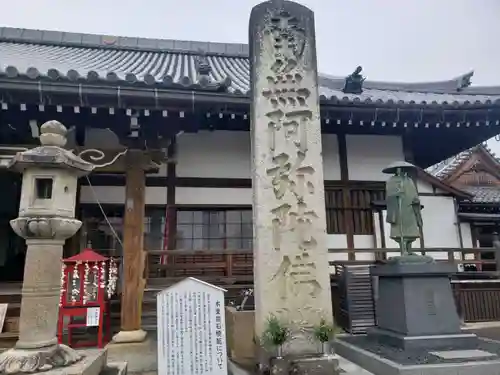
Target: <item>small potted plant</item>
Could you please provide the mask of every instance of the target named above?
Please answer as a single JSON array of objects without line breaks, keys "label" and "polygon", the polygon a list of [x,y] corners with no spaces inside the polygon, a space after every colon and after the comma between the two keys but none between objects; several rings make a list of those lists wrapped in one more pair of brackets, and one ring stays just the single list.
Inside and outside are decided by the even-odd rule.
[{"label": "small potted plant", "polygon": [[290,330],[282,324],[276,316],[271,314],[268,318],[266,323],[266,327],[262,335],[263,344],[267,346],[271,346],[276,348],[277,352],[277,359],[282,359],[282,354],[283,344],[286,342],[290,335]]},{"label": "small potted plant", "polygon": [[327,356],[329,351],[328,345],[332,338],[333,338],[335,329],[333,325],[327,323],[325,319],[321,319],[319,325],[315,326],[313,332],[315,339],[321,343],[323,355]]}]

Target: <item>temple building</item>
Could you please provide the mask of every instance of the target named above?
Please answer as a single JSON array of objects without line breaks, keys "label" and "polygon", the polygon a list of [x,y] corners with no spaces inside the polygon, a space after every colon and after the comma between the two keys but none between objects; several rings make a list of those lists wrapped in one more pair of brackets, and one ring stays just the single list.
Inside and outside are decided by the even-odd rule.
[{"label": "temple building", "polygon": [[[471,199],[464,200],[459,202],[458,220],[463,223],[468,223],[471,227],[471,239],[473,248],[494,248],[495,234],[500,234],[500,161],[486,144],[479,144],[428,168],[428,172],[445,183],[472,195]],[[479,253],[475,259],[482,261],[474,265],[475,270],[484,271],[499,271],[496,260],[500,255],[492,251]]]},{"label": "temple building", "polygon": [[[69,148],[87,150],[88,161],[118,159],[116,163],[81,179],[76,209],[84,227],[65,246],[66,255],[75,254],[87,246],[103,254],[124,259],[120,283],[121,330],[128,331],[154,327],[156,320],[147,313],[156,305],[153,293],[184,277],[193,276],[226,287],[230,298],[253,284],[252,221],[249,70],[248,45],[121,37],[0,27],[0,166],[5,166],[14,153],[38,144],[39,126],[48,120],[58,120],[69,129]],[[410,83],[381,82],[363,78],[361,67],[353,67],[354,73],[342,72],[340,77],[319,74],[319,82],[329,258],[333,274],[336,264],[384,260],[396,251],[397,244],[389,238],[385,220],[384,183],[388,176],[380,171],[393,161],[406,160],[420,167],[415,177],[423,209],[424,229],[415,248],[439,259],[465,262],[475,250],[474,220],[463,220],[465,208],[475,206],[477,186],[456,183],[427,168],[460,153],[500,133],[500,88],[471,86],[472,73],[436,82]],[[0,277],[6,286],[23,279],[24,241],[13,234],[8,221],[17,216],[20,178],[6,170],[0,172],[0,183],[4,198],[0,208]]]}]

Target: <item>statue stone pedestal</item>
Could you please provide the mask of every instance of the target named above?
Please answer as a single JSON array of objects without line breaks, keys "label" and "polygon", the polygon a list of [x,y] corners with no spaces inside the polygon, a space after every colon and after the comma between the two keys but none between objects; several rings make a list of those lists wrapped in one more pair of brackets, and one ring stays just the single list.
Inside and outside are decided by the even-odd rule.
[{"label": "statue stone pedestal", "polygon": [[477,339],[476,335],[461,333],[460,322],[452,293],[449,276],[454,272],[454,266],[450,263],[429,262],[429,258],[416,256],[397,257],[388,264],[372,267],[372,275],[378,277],[378,300],[376,301],[377,327],[369,332],[368,337],[374,338],[384,344],[395,346],[405,349],[456,347],[468,346],[474,343]]}]

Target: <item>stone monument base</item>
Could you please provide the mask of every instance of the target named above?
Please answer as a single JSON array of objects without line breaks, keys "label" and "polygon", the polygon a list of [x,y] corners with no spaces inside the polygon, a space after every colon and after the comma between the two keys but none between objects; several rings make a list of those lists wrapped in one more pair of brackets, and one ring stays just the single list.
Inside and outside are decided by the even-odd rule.
[{"label": "stone monument base", "polygon": [[339,367],[339,361],[337,355],[329,354],[331,355],[309,356],[299,357],[301,356],[274,357],[269,360],[269,367],[265,366],[257,367],[253,372],[251,368],[238,365],[231,361],[229,361],[229,374],[234,375],[266,374],[279,375],[337,375],[344,372]]},{"label": "stone monument base", "polygon": [[438,351],[424,348],[404,350],[393,346],[385,346],[370,338],[366,335],[353,336],[349,335],[338,335],[335,344],[336,353],[375,375],[433,375],[437,374],[464,375],[498,375],[500,366],[500,342],[479,338],[476,343],[468,349],[444,348]]}]

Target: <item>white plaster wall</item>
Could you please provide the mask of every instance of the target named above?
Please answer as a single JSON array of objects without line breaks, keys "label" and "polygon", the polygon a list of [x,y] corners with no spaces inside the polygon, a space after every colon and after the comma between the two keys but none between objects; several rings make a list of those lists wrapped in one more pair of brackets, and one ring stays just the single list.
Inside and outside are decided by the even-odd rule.
[{"label": "white plaster wall", "polygon": [[[177,139],[177,177],[228,178],[251,178],[251,165],[250,136],[249,132],[233,131],[203,131],[196,133],[183,133]],[[403,160],[402,142],[399,136],[347,135],[346,139],[347,145],[349,176],[351,180],[361,180],[384,181],[389,177],[380,171],[394,160]],[[340,167],[337,134],[322,134],[322,150],[324,180],[340,180]],[[166,165],[162,165],[159,172],[151,175],[166,176]]]},{"label": "white plaster wall", "polygon": [[456,223],[456,217],[453,197],[433,196],[420,196],[421,203],[424,207],[422,211],[424,238],[426,247],[442,248],[460,247],[458,229]]},{"label": "white plaster wall", "polygon": [[226,178],[251,178],[251,162],[250,133],[241,131],[202,131],[197,133],[185,133],[178,136],[177,141],[177,176],[183,177]]},{"label": "white plaster wall", "polygon": [[89,203],[93,204],[97,203],[104,204],[124,204],[125,200],[125,186],[82,186],[81,189],[80,199],[80,203]]},{"label": "white plaster wall", "polygon": [[248,188],[176,188],[176,204],[195,205],[252,205],[252,189]]},{"label": "white plaster wall", "polygon": [[473,244],[472,235],[471,225],[468,223],[461,223],[460,226],[462,235],[463,247],[466,248],[473,248]]},{"label": "white plaster wall", "polygon": [[[330,251],[328,255],[328,262],[337,261],[348,261],[348,253],[344,251],[339,251],[347,248],[347,236],[343,234],[331,234],[327,236],[327,245],[329,249],[339,249],[338,252]],[[370,249],[374,247],[373,235],[354,235],[354,247],[360,249]],[[355,260],[368,260],[373,261],[375,257],[373,252],[355,252]],[[334,267],[332,265],[329,272],[334,273]]]},{"label": "white plaster wall", "polygon": [[[353,235],[354,249],[372,249],[376,246],[374,242],[374,235]],[[355,259],[364,261],[369,260],[371,261],[375,260],[375,252],[365,252],[357,251],[355,254]]]},{"label": "white plaster wall", "polygon": [[[421,194],[421,193],[428,194],[435,194],[433,186],[426,182],[419,179],[416,184],[418,193]],[[441,191],[436,191],[436,193],[444,193]]]},{"label": "white plaster wall", "polygon": [[[345,234],[327,234],[326,239],[326,244],[328,249],[347,249],[347,238]],[[328,252],[328,262],[337,261],[344,261],[348,260],[348,254],[345,252]],[[329,268],[330,273],[334,273],[335,269],[332,265]]]},{"label": "white plaster wall", "polygon": [[381,170],[393,162],[399,160],[404,160],[402,140],[401,136],[359,135],[347,135],[346,138],[348,171],[350,180],[387,181],[388,175],[382,173]]},{"label": "white plaster wall", "polygon": [[[176,190],[176,204],[187,205],[252,205],[252,190],[243,188],[178,188]],[[102,204],[124,204],[125,200],[125,186],[92,186],[82,186],[80,198],[82,203],[88,203],[93,204],[97,201]],[[167,187],[146,187],[146,205],[166,205],[167,191]]]},{"label": "white plaster wall", "polygon": [[338,149],[338,144],[337,135],[333,134],[322,134],[322,148],[324,180],[341,180],[340,171],[340,165]]},{"label": "white plaster wall", "polygon": [[[82,203],[87,203],[94,204],[98,202],[101,204],[124,204],[125,200],[125,186],[82,186],[81,190],[80,201]],[[166,205],[167,189],[166,187],[146,187],[145,200],[146,205]]]},{"label": "white plaster wall", "polygon": [[[204,131],[196,133],[183,133],[177,139],[177,177],[229,178],[251,178],[251,141],[249,132],[233,131]],[[333,134],[324,134],[322,138],[324,175],[324,180],[340,180],[340,169],[337,136]],[[160,175],[166,175],[165,167],[161,167]]]},{"label": "white plaster wall", "polygon": [[344,234],[327,234],[327,236],[326,245],[328,249],[346,249],[347,247],[347,236]]}]

